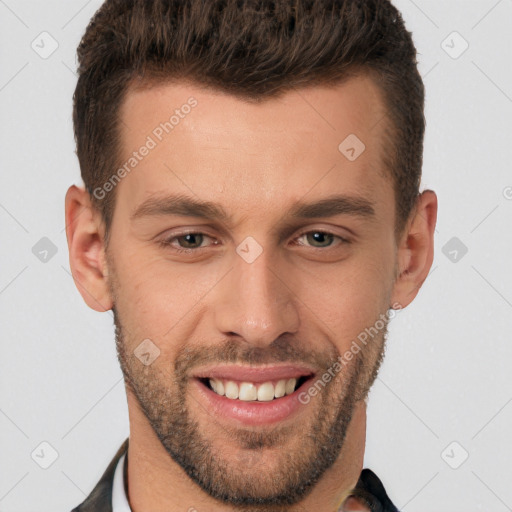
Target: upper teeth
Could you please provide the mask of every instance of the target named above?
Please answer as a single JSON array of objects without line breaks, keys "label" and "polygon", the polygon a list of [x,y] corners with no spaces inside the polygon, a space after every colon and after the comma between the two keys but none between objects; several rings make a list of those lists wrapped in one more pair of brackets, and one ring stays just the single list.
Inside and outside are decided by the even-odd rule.
[{"label": "upper teeth", "polygon": [[256,384],[249,382],[242,382],[239,384],[233,381],[223,381],[219,379],[210,378],[209,382],[213,390],[220,395],[232,399],[238,399],[244,401],[268,401],[288,395],[294,392],[297,382],[297,378],[283,379],[278,381],[275,385],[271,382],[267,382]]}]

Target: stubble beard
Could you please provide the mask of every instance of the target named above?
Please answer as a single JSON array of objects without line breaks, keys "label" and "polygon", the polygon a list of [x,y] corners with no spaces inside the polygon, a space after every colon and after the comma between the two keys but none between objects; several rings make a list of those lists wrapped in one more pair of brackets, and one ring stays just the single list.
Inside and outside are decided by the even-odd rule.
[{"label": "stubble beard", "polygon": [[[341,451],[356,403],[366,397],[376,377],[383,358],[387,325],[380,332],[380,340],[374,339],[371,343],[379,346],[379,350],[362,348],[350,364],[340,371],[336,378],[331,380],[306,407],[316,406],[317,414],[306,413],[304,422],[297,425],[278,426],[264,430],[222,427],[212,418],[213,428],[222,428],[229,450],[220,450],[190,413],[189,368],[200,362],[235,362],[253,364],[259,360],[272,361],[261,352],[244,350],[243,354],[238,343],[231,340],[213,354],[222,355],[220,359],[204,353],[208,348],[181,351],[172,365],[168,364],[169,372],[163,371],[162,363],[144,366],[127,347],[136,347],[132,340],[126,340],[118,312],[113,307],[117,355],[127,385],[139,404],[153,430],[168,454],[203,491],[218,501],[244,512],[271,512],[286,511],[306,497],[325,472],[333,465]],[[290,438],[297,441],[295,450],[281,450],[278,465],[269,473],[262,462],[266,451],[289,446]],[[282,356],[271,359],[287,361],[296,350],[287,342],[283,345],[274,345]],[[330,358],[325,368],[332,368],[338,356]],[[192,405],[202,407],[197,401]]]}]

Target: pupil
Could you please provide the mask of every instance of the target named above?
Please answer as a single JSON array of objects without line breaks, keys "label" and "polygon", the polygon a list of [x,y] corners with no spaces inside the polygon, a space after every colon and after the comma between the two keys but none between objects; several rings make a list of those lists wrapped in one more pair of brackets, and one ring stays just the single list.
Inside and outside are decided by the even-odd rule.
[{"label": "pupil", "polygon": [[311,245],[318,246],[329,246],[332,241],[332,235],[325,233],[319,232],[309,233],[308,236],[309,240],[308,240]]},{"label": "pupil", "polygon": [[184,237],[180,237],[180,244],[182,247],[189,248],[194,248],[200,246],[202,241],[202,236],[201,234],[197,234],[192,233],[182,236]]}]

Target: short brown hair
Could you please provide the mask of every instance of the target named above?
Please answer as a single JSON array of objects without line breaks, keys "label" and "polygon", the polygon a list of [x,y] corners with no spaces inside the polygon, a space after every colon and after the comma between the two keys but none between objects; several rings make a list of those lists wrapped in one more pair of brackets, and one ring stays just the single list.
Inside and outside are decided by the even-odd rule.
[{"label": "short brown hair", "polygon": [[83,180],[95,207],[100,210],[106,229],[107,241],[115,203],[114,191],[99,201],[92,192],[107,181],[119,164],[120,142],[118,113],[126,92],[134,82],[147,83],[181,79],[214,88],[248,100],[262,101],[300,86],[337,84],[361,72],[368,73],[379,87],[386,106],[388,122],[383,123],[387,150],[384,156],[384,164],[393,180],[396,199],[396,233],[401,232],[416,202],[420,184],[425,123],[424,114],[424,86],[417,68],[416,53],[411,34],[406,29],[400,13],[388,0],[144,0],[106,0],[91,20],[78,48],[78,81],[74,95],[73,118],[77,152]]}]

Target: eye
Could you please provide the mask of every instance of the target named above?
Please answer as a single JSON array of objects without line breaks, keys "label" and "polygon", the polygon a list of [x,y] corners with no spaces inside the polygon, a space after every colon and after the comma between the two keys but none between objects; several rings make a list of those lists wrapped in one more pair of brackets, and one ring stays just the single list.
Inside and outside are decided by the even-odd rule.
[{"label": "eye", "polygon": [[298,237],[299,245],[305,245],[310,246],[316,248],[327,248],[333,246],[338,240],[338,243],[348,243],[348,240],[345,239],[331,233],[326,232],[318,230],[316,231],[312,231],[305,233]]},{"label": "eye", "polygon": [[201,233],[191,233],[176,237],[179,246],[183,248],[194,249],[200,247],[204,239],[204,235]]},{"label": "eye", "polygon": [[209,245],[205,244],[209,241],[211,241],[210,245],[216,245],[219,243],[211,237],[203,233],[197,232],[190,232],[179,235],[175,235],[164,239],[159,242],[163,247],[170,247],[177,252],[189,252],[205,248]]}]

